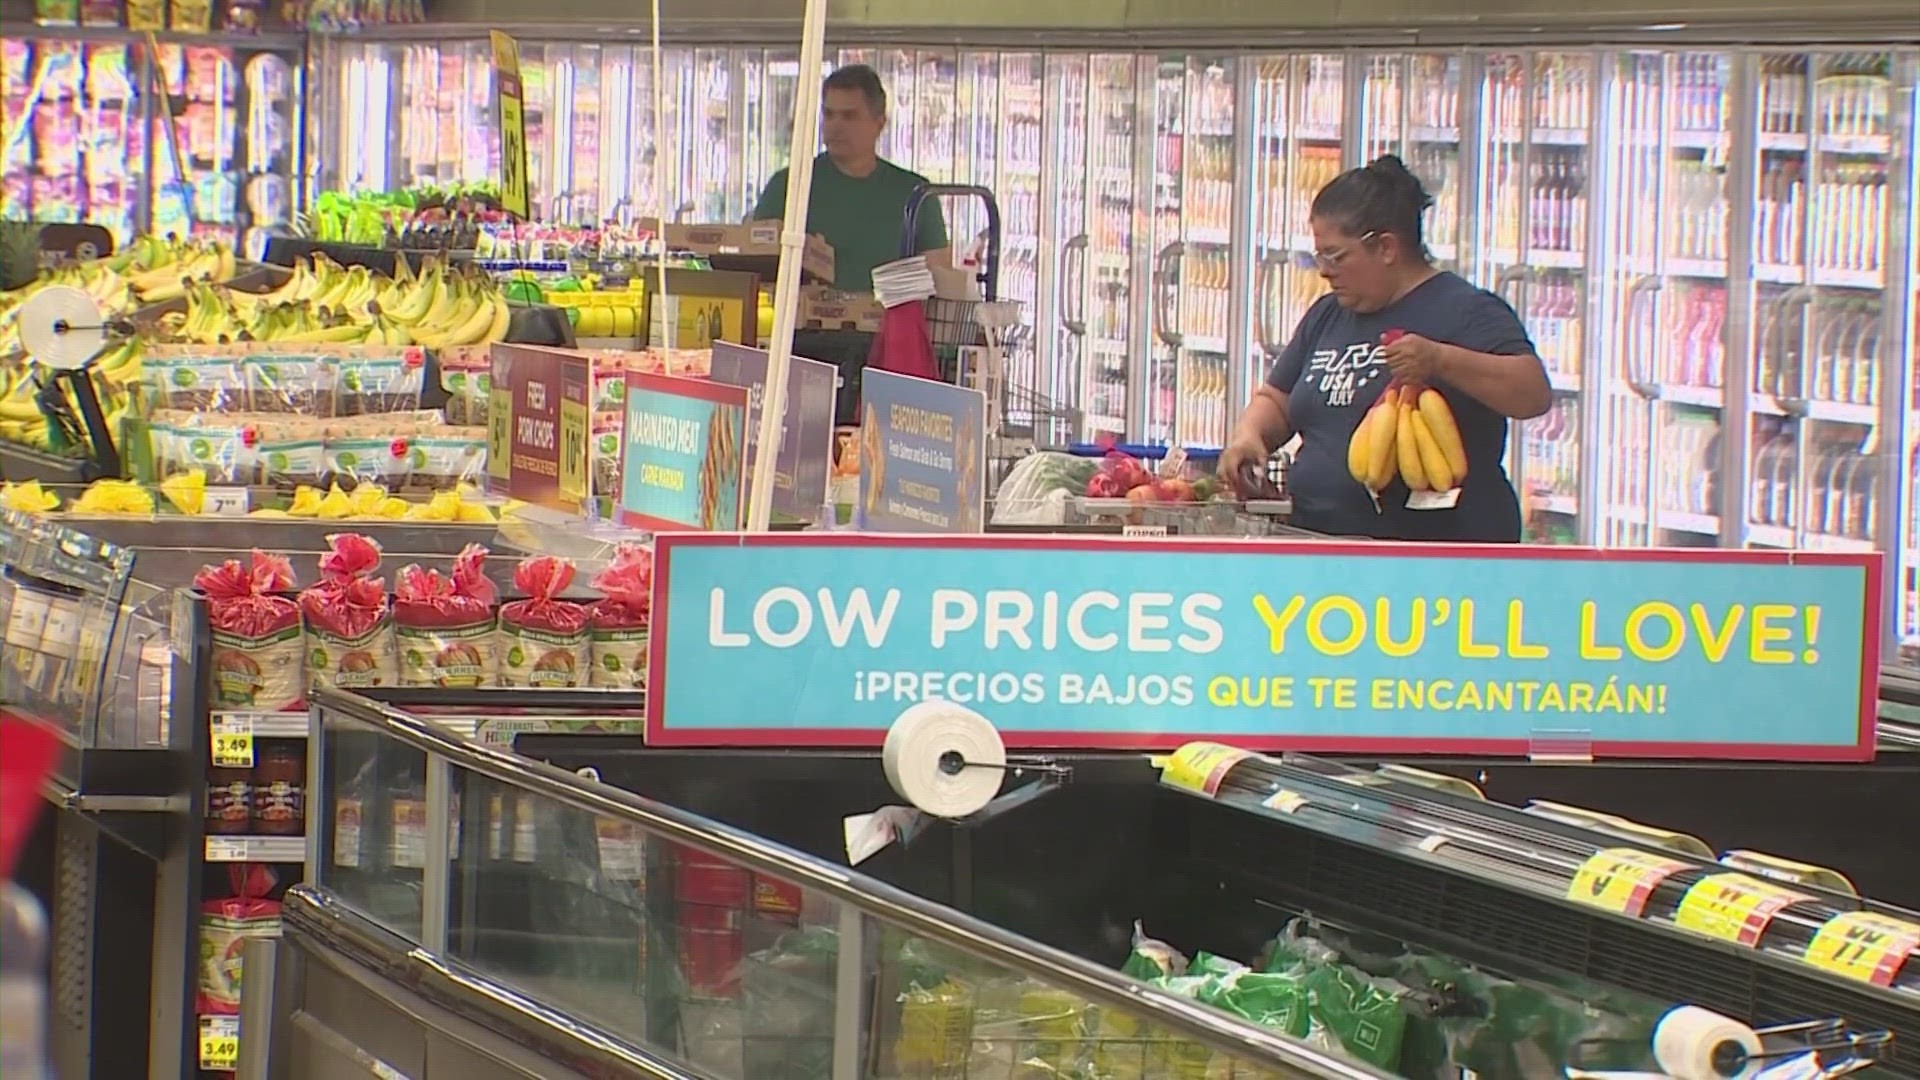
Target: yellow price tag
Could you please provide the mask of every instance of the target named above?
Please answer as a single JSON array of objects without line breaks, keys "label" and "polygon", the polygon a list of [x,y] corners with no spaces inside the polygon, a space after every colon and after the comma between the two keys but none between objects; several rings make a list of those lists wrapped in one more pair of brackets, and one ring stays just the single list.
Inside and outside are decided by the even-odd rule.
[{"label": "yellow price tag", "polygon": [[1215,794],[1228,771],[1238,763],[1254,756],[1252,752],[1216,743],[1198,742],[1184,745],[1168,758],[1162,772],[1162,783],[1209,796]]},{"label": "yellow price tag", "polygon": [[208,1016],[200,1018],[199,1037],[199,1069],[207,1071],[232,1072],[237,1066],[239,1047],[239,1026],[238,1017],[228,1016]]},{"label": "yellow price tag", "polygon": [[511,478],[511,450],[513,415],[513,400],[511,390],[495,385],[489,392],[488,416],[487,471],[490,479],[505,481]]},{"label": "yellow price tag", "polygon": [[1675,915],[1675,923],[1683,929],[1749,947],[1755,947],[1774,916],[1781,910],[1795,903],[1810,901],[1812,897],[1744,874],[1727,873],[1709,876],[1693,884],[1681,901]]},{"label": "yellow price tag", "polygon": [[559,453],[557,487],[561,498],[577,503],[584,503],[588,494],[589,454],[589,413],[586,403],[572,400],[563,400],[560,405],[559,426]]},{"label": "yellow price tag", "polygon": [[244,716],[228,716],[214,718],[211,734],[211,753],[213,766],[221,768],[252,768],[255,764],[254,732],[251,718]]},{"label": "yellow price tag", "polygon": [[1822,925],[1805,951],[1803,959],[1811,965],[1848,978],[1882,987],[1892,986],[1902,967],[1920,948],[1920,925],[1874,912],[1856,911],[1839,914]]},{"label": "yellow price tag", "polygon": [[1590,857],[1578,868],[1568,886],[1566,899],[1632,917],[1639,917],[1659,884],[1676,873],[1687,868],[1686,863],[1633,849],[1603,849]]}]

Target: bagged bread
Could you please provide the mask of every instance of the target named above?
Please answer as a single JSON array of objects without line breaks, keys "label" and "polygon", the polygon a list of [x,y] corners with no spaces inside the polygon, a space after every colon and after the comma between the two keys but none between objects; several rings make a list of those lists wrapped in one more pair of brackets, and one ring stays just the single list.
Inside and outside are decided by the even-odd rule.
[{"label": "bagged bread", "polygon": [[488,549],[476,544],[461,550],[447,576],[415,564],[403,568],[397,575],[392,606],[401,685],[469,688],[492,685],[496,669],[496,642],[495,585],[484,573]]},{"label": "bagged bread", "polygon": [[644,690],[646,686],[653,560],[651,550],[637,544],[621,544],[607,568],[594,578],[591,585],[604,596],[590,607],[590,686]]},{"label": "bagged bread", "polygon": [[536,556],[523,561],[515,570],[514,585],[527,597],[502,606],[499,619],[500,685],[512,687],[573,688],[581,685],[588,660],[588,611],[582,604],[557,598],[570,586],[577,570],[570,561],[550,556]]},{"label": "bagged bread", "polygon": [[310,685],[350,689],[395,685],[397,678],[391,610],[383,579],[371,576],[380,564],[381,548],[375,540],[358,534],[336,534],[326,537],[331,549],[319,559],[320,581],[300,594],[299,601],[304,622]]},{"label": "bagged bread", "polygon": [[215,707],[267,711],[296,709],[304,696],[302,626],[300,606],[283,594],[293,589],[294,577],[287,558],[254,550],[247,565],[230,559],[216,567],[204,567],[194,578],[194,586],[207,596],[212,643],[213,692]]}]

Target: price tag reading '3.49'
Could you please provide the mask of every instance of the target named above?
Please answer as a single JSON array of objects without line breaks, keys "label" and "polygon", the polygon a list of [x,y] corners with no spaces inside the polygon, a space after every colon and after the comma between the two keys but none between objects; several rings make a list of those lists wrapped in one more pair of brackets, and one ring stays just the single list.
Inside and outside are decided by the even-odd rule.
[{"label": "price tag reading '3.49'", "polygon": [[1566,894],[1568,900],[1633,917],[1639,917],[1659,884],[1688,866],[1683,862],[1635,849],[1615,848],[1601,850],[1588,858],[1574,874]]},{"label": "price tag reading '3.49'", "polygon": [[237,1016],[205,1016],[200,1019],[198,1056],[200,1069],[204,1071],[231,1072],[236,1068],[239,1048],[239,1021]]},{"label": "price tag reading '3.49'", "polygon": [[255,764],[255,751],[253,725],[250,716],[216,716],[211,726],[211,749],[212,765],[221,768],[253,768]]}]

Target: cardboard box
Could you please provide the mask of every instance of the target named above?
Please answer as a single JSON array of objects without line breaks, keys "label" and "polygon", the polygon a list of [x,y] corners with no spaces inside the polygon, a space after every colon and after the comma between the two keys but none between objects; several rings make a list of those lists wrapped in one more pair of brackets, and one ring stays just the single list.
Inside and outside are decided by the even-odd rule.
[{"label": "cardboard box", "polygon": [[[741,271],[757,274],[769,283],[775,280],[779,264],[781,223],[777,221],[757,221],[743,224],[693,224],[669,223],[664,230],[664,240],[670,250],[686,252],[706,258],[714,269]],[[835,280],[834,257],[831,246],[819,236],[809,235],[802,251],[803,278],[831,285]],[[658,231],[658,223],[649,218],[641,223],[643,227]]]},{"label": "cardboard box", "polygon": [[796,324],[801,329],[825,331],[854,331],[874,333],[879,330],[885,309],[872,295],[839,292],[822,286],[803,286],[799,300],[800,307]]}]

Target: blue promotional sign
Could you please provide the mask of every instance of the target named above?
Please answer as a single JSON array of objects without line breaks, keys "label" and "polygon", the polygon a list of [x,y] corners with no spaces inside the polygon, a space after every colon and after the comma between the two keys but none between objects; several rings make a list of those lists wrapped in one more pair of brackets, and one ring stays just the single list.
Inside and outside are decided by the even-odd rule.
[{"label": "blue promotional sign", "polygon": [[1578,745],[1596,755],[1843,761],[1872,758],[1878,662],[1881,555],[1699,550],[1621,551],[1496,546],[1040,537],[919,537],[831,534],[664,535],[657,546],[648,707],[649,741],[667,745],[876,745],[904,708],[931,697],[963,703],[989,717],[1013,747],[1167,747],[1213,738],[1249,748],[1332,752],[1527,754],[1545,745]]},{"label": "blue promotional sign", "polygon": [[[838,369],[833,365],[793,355],[789,363],[786,385],[786,405],[776,459],[772,508],[776,513],[806,521],[813,521],[825,503],[834,434],[834,412],[838,381]],[[714,381],[748,390],[745,476],[752,481],[762,403],[770,358],[766,351],[721,341],[713,342],[709,377]]]},{"label": "blue promotional sign", "polygon": [[626,376],[619,517],[621,524],[648,529],[735,529],[741,527],[746,391],[734,386],[630,371]]},{"label": "blue promotional sign", "polygon": [[870,369],[862,376],[862,412],[859,436],[860,481],[855,520],[858,529],[877,532],[980,532],[984,522],[986,403],[981,391]]}]

